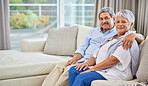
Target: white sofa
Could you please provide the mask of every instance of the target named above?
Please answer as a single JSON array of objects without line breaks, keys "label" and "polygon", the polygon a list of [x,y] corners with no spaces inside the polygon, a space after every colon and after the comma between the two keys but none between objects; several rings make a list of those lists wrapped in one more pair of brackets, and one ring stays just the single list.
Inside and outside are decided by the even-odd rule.
[{"label": "white sofa", "polygon": [[[67,56],[48,55],[43,53],[44,45],[45,47],[46,38],[37,38],[35,39],[26,39],[22,40],[22,52],[10,50],[2,51],[0,51],[0,57],[1,55],[0,62],[0,86],[41,86],[45,78],[51,71],[54,68],[55,64],[60,64],[61,62],[65,62],[70,59],[72,58]],[[135,80],[129,81],[115,81],[97,80],[92,82],[91,86],[117,86],[121,84],[126,83],[133,84],[138,83],[138,80],[136,78]],[[85,36],[91,28],[89,27],[79,25],[78,27],[77,40],[76,45],[78,49],[80,45],[81,45]],[[144,42],[140,44],[141,47],[141,49],[144,43]]]},{"label": "white sofa", "polygon": [[[55,66],[56,64],[60,64],[62,62],[67,62],[72,57],[66,56],[48,55],[43,53],[44,45],[45,47],[46,38],[37,38],[33,39],[26,39],[22,40],[21,45],[22,52],[11,50],[4,50],[0,51],[0,86],[41,86],[45,78],[51,71]],[[75,44],[77,44],[76,47],[79,47],[83,41],[84,38],[87,33],[91,28],[90,27],[82,26],[79,25],[78,27],[77,40]]]}]

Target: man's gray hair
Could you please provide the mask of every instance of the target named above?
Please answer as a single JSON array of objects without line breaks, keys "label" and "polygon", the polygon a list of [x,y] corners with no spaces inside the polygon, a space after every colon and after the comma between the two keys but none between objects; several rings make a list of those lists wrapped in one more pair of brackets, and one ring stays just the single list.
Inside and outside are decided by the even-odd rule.
[{"label": "man's gray hair", "polygon": [[119,16],[123,16],[125,18],[131,23],[132,23],[132,21],[134,26],[135,17],[133,13],[129,10],[122,10],[118,12],[117,11],[115,18],[115,19]]},{"label": "man's gray hair", "polygon": [[100,18],[100,14],[104,12],[108,12],[112,18],[116,16],[115,15],[114,10],[110,7],[105,7],[101,9],[99,13],[98,18]]}]

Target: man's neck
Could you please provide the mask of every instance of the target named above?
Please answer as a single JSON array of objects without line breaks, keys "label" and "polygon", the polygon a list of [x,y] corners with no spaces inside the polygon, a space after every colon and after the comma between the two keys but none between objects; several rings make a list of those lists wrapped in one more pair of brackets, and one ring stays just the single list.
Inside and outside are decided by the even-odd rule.
[{"label": "man's neck", "polygon": [[110,30],[114,28],[114,25],[112,28],[106,29],[101,28],[101,30],[104,34],[105,33]]}]

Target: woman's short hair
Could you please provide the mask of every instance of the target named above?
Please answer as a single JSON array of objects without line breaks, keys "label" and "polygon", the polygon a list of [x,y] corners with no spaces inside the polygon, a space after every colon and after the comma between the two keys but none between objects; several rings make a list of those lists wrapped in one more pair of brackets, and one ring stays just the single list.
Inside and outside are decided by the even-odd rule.
[{"label": "woman's short hair", "polygon": [[115,19],[119,16],[123,16],[125,18],[131,23],[132,23],[132,21],[134,26],[135,17],[133,13],[129,10],[122,10],[118,12],[117,11],[115,18]]}]

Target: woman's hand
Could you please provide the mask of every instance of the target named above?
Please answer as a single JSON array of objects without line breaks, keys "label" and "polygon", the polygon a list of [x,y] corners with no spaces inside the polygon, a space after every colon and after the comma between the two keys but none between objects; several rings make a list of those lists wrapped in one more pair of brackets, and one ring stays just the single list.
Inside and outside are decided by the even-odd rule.
[{"label": "woman's hand", "polygon": [[82,67],[84,71],[89,65],[86,63],[80,63],[75,65],[75,69],[81,71]]},{"label": "woman's hand", "polygon": [[80,73],[80,74],[84,73],[91,72],[95,71],[95,69],[91,69],[93,68],[90,69],[85,71]]}]

